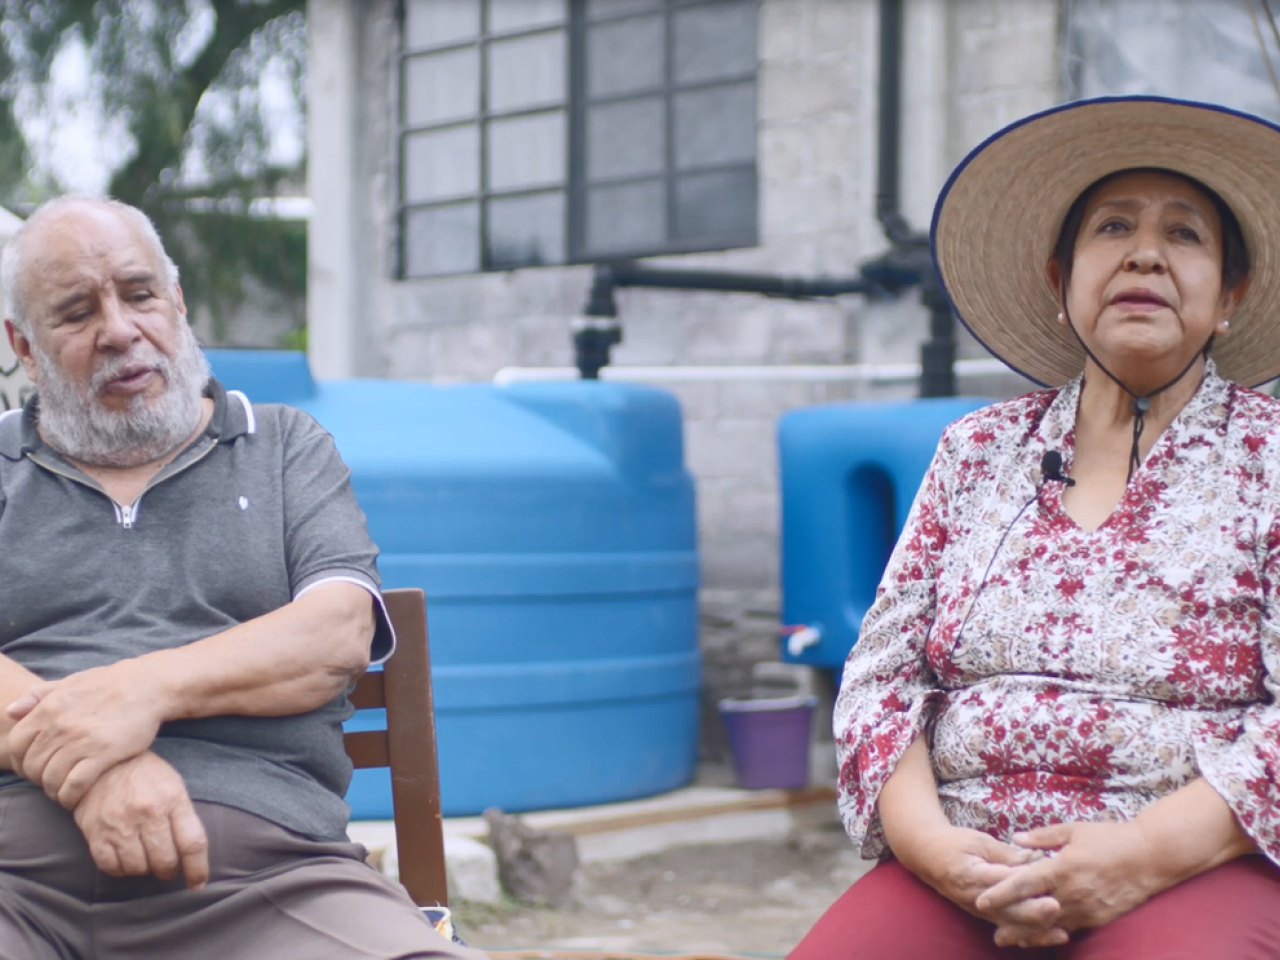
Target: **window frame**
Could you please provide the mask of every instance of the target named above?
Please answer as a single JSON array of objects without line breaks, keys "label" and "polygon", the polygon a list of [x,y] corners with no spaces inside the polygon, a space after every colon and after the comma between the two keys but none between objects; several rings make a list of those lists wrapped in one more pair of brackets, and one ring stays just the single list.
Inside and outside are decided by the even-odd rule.
[{"label": "window frame", "polygon": [[[478,0],[478,33],[471,38],[409,49],[405,2],[399,4],[399,45],[396,58],[399,115],[396,124],[395,280],[427,280],[546,267],[561,267],[601,261],[754,247],[759,244],[760,199],[758,142],[751,161],[723,162],[681,170],[676,166],[676,97],[682,93],[752,83],[755,106],[752,122],[759,131],[759,38],[757,33],[752,67],[748,72],[680,83],[675,79],[675,23],[680,11],[713,6],[725,0],[657,0],[649,7],[588,18],[588,0],[567,0],[564,21],[490,33],[487,0]],[[587,172],[588,111],[595,105],[629,102],[662,97],[665,142],[662,172],[589,180]],[[587,88],[588,30],[592,26],[655,16],[662,15],[664,44],[661,86],[592,97]],[[493,190],[489,183],[489,125],[492,121],[555,113],[563,113],[566,139],[564,175],[556,182],[527,187]],[[490,48],[492,43],[562,32],[567,55],[564,98],[558,103],[503,110],[489,109]],[[564,199],[563,260],[549,264],[507,265],[490,263],[489,210],[490,201],[551,194],[560,191]],[[662,181],[665,206],[665,236],[661,243],[593,252],[587,245],[588,192],[592,186],[653,182]],[[408,139],[416,134],[460,128],[475,124],[479,133],[477,191],[428,200],[406,200]],[[677,186],[682,175],[722,172],[750,173],[755,184],[755,213],[750,229],[689,238],[676,238]],[[408,63],[418,57],[443,54],[473,48],[477,49],[478,110],[468,116],[412,126],[407,123]],[[408,273],[406,252],[409,215],[414,211],[455,206],[468,202],[478,206],[478,243],[475,270],[417,274]],[[759,17],[759,0],[743,0],[751,5]]]}]

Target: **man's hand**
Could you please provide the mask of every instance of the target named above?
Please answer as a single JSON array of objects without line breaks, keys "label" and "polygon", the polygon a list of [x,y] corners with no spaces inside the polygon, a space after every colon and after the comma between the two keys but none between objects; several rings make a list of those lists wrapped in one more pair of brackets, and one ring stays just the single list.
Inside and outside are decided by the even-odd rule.
[{"label": "man's hand", "polygon": [[139,876],[152,874],[166,881],[176,876],[180,869],[190,889],[200,889],[209,879],[207,837],[179,774],[159,756],[148,751],[112,767],[94,782],[74,812],[74,819],[87,840],[92,857],[101,871],[112,876]]},{"label": "man's hand", "polygon": [[[1014,836],[1019,846],[1056,851],[1054,855],[1015,871],[977,898],[977,908],[984,914],[997,914],[1029,899],[1050,896],[1059,904],[1061,911],[1055,924],[1066,930],[1101,926],[1138,906],[1156,892],[1149,869],[1150,852],[1141,830],[1131,823],[1113,824],[1065,823]],[[1002,946],[1018,943],[1019,932],[1000,922],[995,942]]]},{"label": "man's hand", "polygon": [[1031,947],[1060,945],[1067,942],[1068,934],[1059,921],[1059,903],[1043,891],[1019,897],[1003,897],[994,903],[982,903],[991,888],[999,889],[1033,868],[1027,865],[1039,856],[1033,851],[1005,843],[978,831],[950,826],[931,833],[925,845],[929,850],[927,861],[918,867],[907,866],[941,894],[967,911],[992,922],[1006,932],[1007,943]]},{"label": "man's hand", "polygon": [[54,682],[42,682],[8,706],[8,716],[18,721],[9,732],[8,747],[14,771],[41,787],[50,798],[72,810],[105,771],[151,747],[163,717],[161,700],[145,676],[137,676],[141,669],[136,660],[124,660],[111,665],[83,671]]}]

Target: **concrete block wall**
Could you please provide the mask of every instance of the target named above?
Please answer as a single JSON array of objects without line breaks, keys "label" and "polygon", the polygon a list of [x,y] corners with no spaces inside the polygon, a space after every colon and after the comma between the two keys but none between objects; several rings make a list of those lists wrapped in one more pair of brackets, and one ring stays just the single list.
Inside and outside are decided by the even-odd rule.
[{"label": "concrete block wall", "polygon": [[952,0],[950,26],[952,107],[951,165],[959,162],[966,153],[995,131],[1024,116],[1050,107],[1062,100],[1063,80],[1061,65],[1061,4],[1052,0]]},{"label": "concrete block wall", "polygon": [[[809,404],[856,398],[908,398],[915,383],[680,381],[679,366],[914,362],[927,331],[927,315],[913,295],[884,305],[852,297],[833,302],[793,303],[736,295],[628,289],[617,292],[624,342],[614,353],[615,365],[676,367],[661,384],[677,394],[685,411],[687,460],[698,482],[703,628],[709,699],[746,688],[753,663],[776,658],[779,609],[776,422],[784,412]],[[571,365],[570,322],[582,309],[590,282],[589,267],[556,267],[408,282],[393,280],[397,87],[395,0],[311,0],[310,15],[343,19],[355,37],[313,53],[313,83],[312,120],[313,193],[348,188],[352,218],[344,235],[319,222],[312,243],[312,357],[319,375],[364,375],[421,378],[443,383],[488,379],[505,367]],[[848,274],[887,246],[875,217],[878,0],[761,0],[759,8],[758,126],[759,246],[745,249],[657,259],[661,263],[803,275]],[[1057,101],[1058,0],[907,0],[902,179],[904,209],[914,227],[925,230],[936,194],[955,162],[972,146],[1013,117]],[[1009,396],[1027,385],[1011,375],[961,383],[963,390]],[[354,105],[333,99],[345,69],[356,76]],[[984,356],[980,348],[965,340],[961,356]],[[320,159],[338,153],[330,168]]]}]

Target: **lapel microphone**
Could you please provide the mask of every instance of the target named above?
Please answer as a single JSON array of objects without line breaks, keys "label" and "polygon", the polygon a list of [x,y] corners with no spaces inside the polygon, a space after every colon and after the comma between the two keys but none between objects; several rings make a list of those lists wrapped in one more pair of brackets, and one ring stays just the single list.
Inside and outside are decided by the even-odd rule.
[{"label": "lapel microphone", "polygon": [[1042,483],[1053,482],[1060,482],[1069,487],[1075,485],[1076,481],[1062,474],[1063,459],[1060,453],[1054,450],[1049,450],[1043,455],[1040,465],[1040,469],[1042,476]]}]

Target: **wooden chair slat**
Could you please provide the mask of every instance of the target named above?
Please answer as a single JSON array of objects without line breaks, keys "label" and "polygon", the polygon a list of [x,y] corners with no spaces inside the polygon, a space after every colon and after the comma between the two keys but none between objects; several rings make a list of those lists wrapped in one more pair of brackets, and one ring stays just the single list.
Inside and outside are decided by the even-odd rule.
[{"label": "wooden chair slat", "polygon": [[372,671],[364,673],[358,680],[350,698],[356,710],[381,708],[386,706],[383,672],[379,671]]},{"label": "wooden chair slat", "polygon": [[418,906],[447,905],[447,888],[425,598],[420,589],[387,590],[383,597],[397,636],[396,650],[380,671],[364,674],[357,683],[351,699],[358,709],[386,707],[387,731],[363,731],[344,735],[348,754],[357,768],[388,766],[390,770],[400,881]]},{"label": "wooden chair slat", "polygon": [[356,769],[380,768],[390,766],[389,740],[386,731],[361,731],[345,734],[344,743],[347,753]]}]

